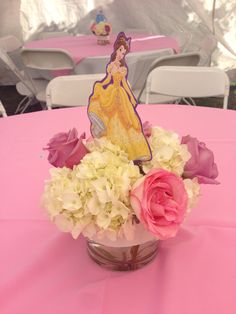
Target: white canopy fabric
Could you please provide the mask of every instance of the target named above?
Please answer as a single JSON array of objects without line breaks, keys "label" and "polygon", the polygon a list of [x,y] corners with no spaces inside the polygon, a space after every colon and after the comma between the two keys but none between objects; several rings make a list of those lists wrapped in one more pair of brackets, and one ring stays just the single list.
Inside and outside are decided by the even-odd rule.
[{"label": "white canopy fabric", "polygon": [[215,65],[227,70],[236,68],[236,0],[147,0],[143,1],[131,0],[25,0],[0,1],[0,36],[14,34],[23,41],[35,40],[42,31],[68,31],[74,34],[80,33],[85,34],[91,33],[89,29],[91,22],[94,18],[99,7],[102,8],[108,20],[113,25],[113,32],[117,32],[129,29],[139,28],[148,30],[152,34],[170,35],[176,37],[179,41],[183,51],[200,51],[202,55],[202,59],[201,63],[204,65],[209,64],[210,60],[214,66]]}]

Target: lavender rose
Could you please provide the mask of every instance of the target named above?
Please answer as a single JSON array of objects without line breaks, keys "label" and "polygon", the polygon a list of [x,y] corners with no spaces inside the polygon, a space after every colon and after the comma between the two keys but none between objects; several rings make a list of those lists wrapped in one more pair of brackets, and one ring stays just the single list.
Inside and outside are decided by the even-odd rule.
[{"label": "lavender rose", "polygon": [[193,179],[191,178],[198,177],[198,183],[211,184],[218,184],[220,183],[214,179],[218,176],[218,171],[217,166],[214,161],[214,156],[212,151],[206,147],[206,144],[202,142],[199,142],[197,138],[194,138],[188,135],[182,138],[182,144],[186,144],[191,155],[191,157],[185,165],[184,170],[183,177]]},{"label": "lavender rose", "polygon": [[82,141],[85,137],[85,132],[78,138],[78,131],[74,128],[67,133],[65,132],[56,134],[49,142],[47,145],[49,145],[44,149],[49,151],[48,159],[49,163],[56,167],[67,167],[72,169],[74,165],[80,164],[80,161],[88,152],[87,148],[84,145]]}]

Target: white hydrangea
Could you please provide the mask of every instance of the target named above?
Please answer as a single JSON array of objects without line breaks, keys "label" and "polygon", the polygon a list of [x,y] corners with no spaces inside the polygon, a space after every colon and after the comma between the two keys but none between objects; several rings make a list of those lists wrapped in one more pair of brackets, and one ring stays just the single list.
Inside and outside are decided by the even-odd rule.
[{"label": "white hydrangea", "polygon": [[[108,238],[113,241],[124,238],[131,241],[135,232],[134,213],[130,205],[129,194],[132,186],[141,176],[139,167],[134,165],[129,159],[127,154],[117,146],[113,144],[105,138],[93,139],[84,143],[90,152],[81,161],[79,165],[74,166],[73,170],[68,168],[54,168],[50,170],[51,179],[46,182],[43,197],[43,205],[46,209],[50,217],[60,230],[64,232],[70,232],[75,240],[81,232],[86,237],[99,239]],[[184,164],[191,158],[186,145],[181,144],[179,137],[176,133],[165,130],[159,127],[153,127],[151,136],[148,139],[152,151],[153,159],[149,162],[143,163],[143,169],[146,173],[152,168],[161,168],[175,173],[180,176],[183,174]],[[188,211],[194,206],[201,190],[196,178],[195,180],[185,179],[184,182],[189,199],[188,206]]]},{"label": "white hydrangea", "polygon": [[[73,170],[66,168],[54,168],[51,172],[51,179],[46,183],[43,198],[44,206],[51,218],[62,231],[70,232],[74,238],[77,238],[81,232],[86,236],[92,237],[95,234],[101,237],[105,235],[115,240],[117,235],[121,234],[120,230],[123,230],[124,225],[129,225],[130,218],[133,214],[130,204],[129,197],[129,192],[133,184],[141,175],[138,167],[133,164],[128,158],[127,154],[114,145],[104,139],[89,142],[88,146],[91,152],[84,156],[80,164],[74,167]],[[123,235],[129,234],[126,230]]]},{"label": "white hydrangea", "polygon": [[193,178],[195,179],[185,179],[183,180],[187,194],[188,194],[188,204],[187,211],[190,212],[190,209],[196,206],[197,201],[200,194],[200,185],[198,182],[197,178]]},{"label": "white hydrangea", "polygon": [[151,168],[161,168],[173,172],[178,175],[181,176],[183,173],[184,166],[191,156],[185,144],[181,144],[180,138],[179,138],[178,134],[164,129],[160,127],[153,127],[151,136],[148,139],[152,152],[152,160],[148,162],[144,163],[143,168],[146,174]]},{"label": "white hydrangea", "polygon": [[127,153],[125,153],[119,146],[112,144],[108,139],[107,141],[106,137],[103,137],[98,139],[96,138],[95,138],[86,142],[85,144],[87,148],[90,152],[97,151],[102,152],[109,151],[123,159],[127,159],[128,157]]}]

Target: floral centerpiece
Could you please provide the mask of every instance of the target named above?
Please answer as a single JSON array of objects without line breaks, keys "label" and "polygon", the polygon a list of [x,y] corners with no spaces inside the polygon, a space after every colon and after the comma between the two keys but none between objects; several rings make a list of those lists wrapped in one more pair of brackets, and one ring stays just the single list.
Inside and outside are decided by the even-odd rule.
[{"label": "floral centerpiece", "polygon": [[96,17],[96,20],[91,24],[90,29],[91,30],[93,34],[97,36],[97,43],[100,45],[105,45],[110,43],[110,41],[109,37],[111,33],[112,29],[111,24],[107,22],[107,20],[102,11],[100,9]]},{"label": "floral centerpiece", "polygon": [[88,250],[93,259],[100,264],[115,269],[134,269],[140,267],[148,262],[156,255],[158,240],[164,240],[176,236],[187,215],[195,205],[200,193],[200,183],[217,184],[216,178],[218,174],[212,151],[203,143],[188,135],[181,138],[177,133],[169,131],[157,126],[153,127],[147,121],[143,125],[143,131],[151,148],[152,160],[136,163],[129,159],[127,153],[118,146],[111,143],[106,137],[86,139],[84,133],[79,137],[75,128],[66,133],[59,133],[50,140],[46,148],[49,152],[48,160],[55,168],[50,169],[51,177],[46,183],[43,198],[43,203],[50,218],[61,231],[70,233],[75,240],[82,234],[88,241]]},{"label": "floral centerpiece", "polygon": [[[131,38],[126,37],[125,32],[120,32],[117,37],[110,60],[106,67],[105,77],[100,81],[95,82],[93,89],[88,101],[87,113],[90,123],[91,137],[86,140],[84,132],[79,138],[76,128],[66,133],[59,133],[50,140],[46,149],[49,151],[48,161],[57,168],[51,169],[51,179],[46,183],[43,201],[51,220],[64,232],[70,232],[75,240],[82,234],[87,239],[89,255],[98,263],[110,269],[123,270],[136,269],[146,264],[153,259],[156,254],[159,240],[165,240],[176,235],[191,208],[195,206],[200,190],[200,183],[206,183],[215,184],[218,173],[213,154],[203,143],[188,135],[181,138],[174,132],[169,131],[157,126],[153,127],[146,121],[143,125],[136,109],[137,102],[127,81],[128,68],[125,62],[125,56],[130,52]],[[101,14],[98,19],[99,24],[103,18]]]}]

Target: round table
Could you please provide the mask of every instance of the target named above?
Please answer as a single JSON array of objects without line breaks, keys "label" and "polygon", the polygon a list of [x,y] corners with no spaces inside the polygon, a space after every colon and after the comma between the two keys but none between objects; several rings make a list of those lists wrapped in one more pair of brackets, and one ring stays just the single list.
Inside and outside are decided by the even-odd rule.
[{"label": "round table", "polygon": [[0,130],[1,148],[0,152],[1,196],[0,223],[0,314],[20,313],[49,314],[55,313],[112,314],[128,313],[135,314],[197,314],[201,313],[216,314],[234,314],[236,306],[235,290],[236,282],[235,252],[236,234],[235,186],[236,162],[236,134],[232,131],[235,127],[236,112],[228,110],[174,105],[139,105],[138,110],[142,121],[149,120],[152,124],[176,131],[181,135],[189,134],[205,142],[209,148],[213,150],[219,170],[220,185],[202,185],[202,195],[197,206],[193,210],[175,238],[161,242],[158,255],[153,262],[138,271],[130,272],[113,272],[101,268],[88,257],[84,238],[73,240],[69,234],[61,233],[47,218],[40,205],[40,200],[44,186],[44,180],[49,177],[47,155],[42,149],[55,133],[77,127],[79,134],[86,130],[88,136],[89,122],[86,116],[86,107],[82,107],[38,112],[4,118],[0,120]]}]

